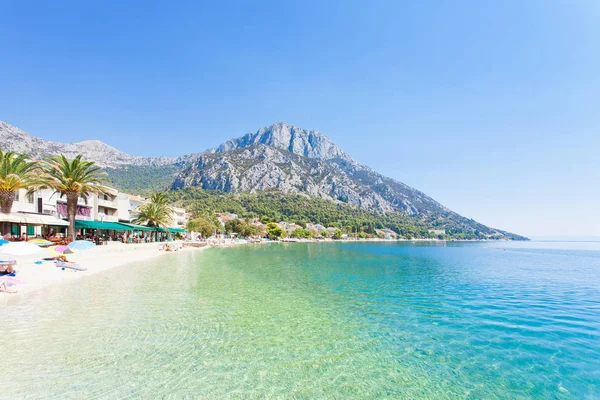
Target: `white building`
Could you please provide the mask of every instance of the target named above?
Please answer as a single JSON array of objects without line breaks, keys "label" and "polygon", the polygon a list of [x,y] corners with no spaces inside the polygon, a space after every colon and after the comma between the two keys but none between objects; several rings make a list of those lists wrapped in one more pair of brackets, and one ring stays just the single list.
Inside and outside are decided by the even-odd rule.
[{"label": "white building", "polygon": [[94,195],[90,197],[91,201],[96,203],[93,206],[94,214],[93,218],[97,221],[108,222],[118,222],[120,218],[118,214],[118,192],[116,189],[109,188],[109,194]]},{"label": "white building", "polygon": [[140,196],[123,193],[118,193],[118,215],[120,221],[129,223],[134,221],[139,215],[139,209],[144,205],[148,203],[147,199]]},{"label": "white building", "polygon": [[173,211],[171,215],[171,224],[170,226],[174,228],[185,228],[186,225],[189,220],[189,215],[186,211],[185,209],[178,207],[172,207]]},{"label": "white building", "polygon": [[278,225],[284,230],[286,231],[288,235],[291,235],[294,230],[297,229],[301,229],[303,228],[299,225],[291,222],[287,222],[281,221]]},{"label": "white building", "polygon": [[[149,200],[140,196],[123,193],[119,193],[117,197],[117,201],[118,221],[129,223],[133,222],[139,215],[140,208],[149,202]],[[173,211],[171,215],[169,226],[173,228],[185,228],[185,226],[189,220],[189,215],[184,208],[177,207],[172,207]]]},{"label": "white building", "polygon": [[382,235],[384,236],[386,240],[393,240],[397,239],[398,234],[394,231],[388,228],[385,228],[381,229],[377,229],[376,232],[378,235]]},{"label": "white building", "polygon": [[16,190],[11,214],[2,214],[0,218],[0,228],[3,236],[12,237],[19,237],[23,235],[34,236],[50,232],[62,232],[69,223],[60,218],[57,213],[57,201],[58,195],[54,195],[54,192],[50,190],[42,190],[28,194],[26,189]]},{"label": "white building", "polygon": [[[24,188],[15,192],[15,200],[12,207],[11,214],[0,214],[0,227],[2,234],[14,237],[25,235],[30,236],[45,235],[51,233],[64,232],[69,223],[65,220],[68,218],[66,199],[53,191],[48,189],[41,190],[28,194]],[[136,219],[138,215],[139,208],[148,202],[145,198],[124,193],[120,193],[115,189],[107,187],[109,193],[101,195],[90,195],[87,200],[79,198],[75,219],[81,221],[93,221],[106,223],[117,222],[130,223]],[[189,219],[189,215],[184,208],[174,207],[170,225],[171,228],[184,228]]]}]

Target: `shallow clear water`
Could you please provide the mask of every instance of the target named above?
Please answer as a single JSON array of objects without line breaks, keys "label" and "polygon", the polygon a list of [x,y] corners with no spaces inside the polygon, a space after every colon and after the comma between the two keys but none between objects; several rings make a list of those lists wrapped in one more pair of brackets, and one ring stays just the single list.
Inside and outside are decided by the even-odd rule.
[{"label": "shallow clear water", "polygon": [[129,398],[423,398],[600,399],[600,245],[482,243],[472,244],[314,244],[241,246],[237,248],[168,255],[153,262],[122,267],[69,284],[40,291],[22,299],[14,297],[1,304],[3,316],[0,326],[4,370],[0,375],[0,398],[112,399]]}]

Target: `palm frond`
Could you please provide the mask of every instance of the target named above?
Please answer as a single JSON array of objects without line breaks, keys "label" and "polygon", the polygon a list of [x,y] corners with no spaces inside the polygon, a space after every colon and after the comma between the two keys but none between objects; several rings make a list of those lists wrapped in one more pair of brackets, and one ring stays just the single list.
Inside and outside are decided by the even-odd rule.
[{"label": "palm frond", "polygon": [[167,227],[171,222],[171,218],[173,211],[172,207],[167,204],[166,194],[162,193],[156,193],[151,196],[150,202],[140,207],[138,217],[134,222],[136,223],[153,227]]},{"label": "palm frond", "polygon": [[92,194],[110,194],[111,190],[105,186],[107,182],[104,172],[92,161],[83,160],[81,154],[70,160],[63,155],[55,155],[47,158],[43,163],[44,174],[42,186],[53,189],[62,195],[66,193],[75,193],[83,197]]}]

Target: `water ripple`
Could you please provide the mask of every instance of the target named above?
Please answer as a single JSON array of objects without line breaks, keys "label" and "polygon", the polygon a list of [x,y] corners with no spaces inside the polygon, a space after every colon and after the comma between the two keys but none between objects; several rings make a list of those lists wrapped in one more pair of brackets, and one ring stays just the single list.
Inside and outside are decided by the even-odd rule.
[{"label": "water ripple", "polygon": [[549,249],[504,251],[480,246],[434,246],[301,244],[288,246],[262,246],[169,256],[149,264],[138,264],[39,292],[29,297],[9,299],[0,333],[7,344],[4,356],[12,375],[0,377],[0,398],[94,399],[181,398],[420,398],[451,399],[556,398],[600,399],[600,253]]}]

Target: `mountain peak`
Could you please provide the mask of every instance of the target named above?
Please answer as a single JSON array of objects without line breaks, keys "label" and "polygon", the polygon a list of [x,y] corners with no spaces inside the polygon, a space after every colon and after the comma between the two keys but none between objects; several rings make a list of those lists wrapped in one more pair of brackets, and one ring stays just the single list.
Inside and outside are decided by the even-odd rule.
[{"label": "mountain peak", "polygon": [[339,159],[351,161],[351,158],[326,136],[315,130],[304,129],[285,122],[278,122],[269,126],[261,128],[254,133],[249,133],[239,138],[230,140],[219,146],[216,150],[217,153],[221,153],[258,144],[262,144],[285,150],[301,156],[322,160]]},{"label": "mountain peak", "polygon": [[174,163],[176,159],[166,158],[149,158],[130,155],[119,150],[98,140],[88,140],[75,143],[66,143],[47,141],[38,137],[32,136],[22,130],[3,121],[0,121],[0,147],[5,151],[13,151],[19,153],[24,153],[34,158],[42,158],[49,155],[63,154],[70,159],[81,153],[85,158],[96,162],[99,166],[106,167],[116,167],[124,165],[165,165]]},{"label": "mountain peak", "polygon": [[74,143],[76,144],[90,146],[109,146],[103,142],[99,140],[86,140],[84,141]]},{"label": "mountain peak", "polygon": [[89,150],[98,151],[106,151],[114,153],[126,154],[121,151],[99,140],[86,140],[78,142],[72,144]]}]

